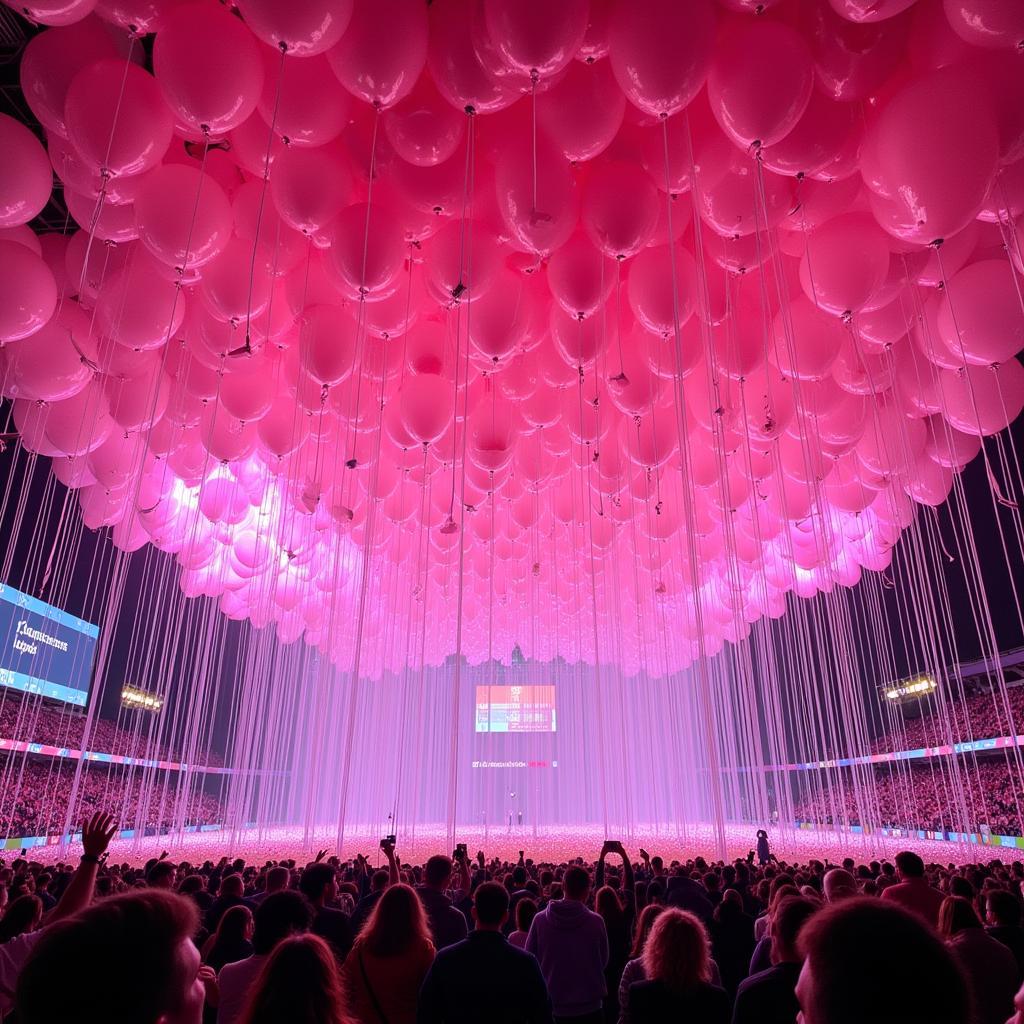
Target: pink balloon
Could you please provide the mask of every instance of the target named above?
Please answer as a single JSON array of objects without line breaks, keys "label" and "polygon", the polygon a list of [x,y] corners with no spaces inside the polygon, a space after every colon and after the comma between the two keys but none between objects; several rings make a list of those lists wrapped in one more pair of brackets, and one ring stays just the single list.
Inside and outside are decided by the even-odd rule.
[{"label": "pink balloon", "polygon": [[433,166],[446,160],[456,152],[464,138],[466,118],[448,104],[428,77],[422,76],[410,94],[385,113],[382,122],[386,137],[401,158],[418,166]]},{"label": "pink balloon", "polygon": [[0,150],[5,154],[0,170],[0,228],[8,228],[27,223],[42,211],[49,199],[53,177],[47,154],[36,137],[28,128],[6,115],[0,115]]},{"label": "pink balloon", "polygon": [[339,42],[351,20],[353,0],[290,0],[286,4],[275,0],[239,0],[238,7],[250,29],[262,41],[279,50],[283,50],[290,56],[306,58],[325,52]]},{"label": "pink balloon", "polygon": [[672,252],[666,245],[642,250],[630,264],[628,286],[629,303],[637,319],[648,331],[663,337],[670,337],[687,322],[694,311],[698,295],[696,266],[690,253],[680,246]]},{"label": "pink balloon", "polygon": [[51,404],[45,422],[45,438],[60,452],[70,456],[83,455],[101,445],[110,434],[113,426],[101,385],[94,380],[90,385],[70,398]]},{"label": "pink balloon", "polygon": [[630,258],[650,241],[656,225],[660,200],[657,190],[647,174],[635,165],[622,162],[606,162],[594,167],[587,183],[582,205],[582,219],[584,227],[595,246],[608,256],[619,259]]},{"label": "pink balloon", "polygon": [[3,0],[7,5],[35,23],[54,26],[67,26],[87,17],[96,6],[96,0],[30,0],[26,2],[22,0]]},{"label": "pink balloon", "polygon": [[807,107],[812,91],[814,78],[810,52],[801,35],[788,25],[763,18],[739,18],[720,36],[708,78],[708,96],[713,113],[726,134],[740,146],[768,146],[780,141],[794,128]]},{"label": "pink balloon", "polygon": [[429,444],[438,440],[451,423],[454,413],[454,389],[450,381],[436,374],[421,373],[409,377],[404,381],[398,395],[401,419],[412,438],[422,444]]},{"label": "pink balloon", "polygon": [[192,270],[210,262],[223,250],[231,236],[232,224],[231,207],[222,188],[195,168],[170,163],[154,171],[137,197],[134,206],[140,240],[155,257],[167,266]]},{"label": "pink balloon", "polygon": [[137,174],[157,166],[166,152],[172,135],[172,119],[155,79],[136,65],[119,60],[98,60],[81,71],[72,79],[67,91],[65,114],[69,137],[77,152],[92,168],[126,175]]},{"label": "pink balloon", "polygon": [[57,289],[53,274],[41,257],[24,246],[12,241],[0,240],[0,266],[4,267],[0,279],[0,342],[12,342],[27,338],[39,331],[52,317],[57,301]]},{"label": "pink balloon", "polygon": [[519,77],[528,80],[553,77],[570,63],[582,44],[587,28],[589,6],[587,0],[570,0],[554,5],[542,0],[483,0],[484,23],[492,45],[500,59]]},{"label": "pink balloon", "polygon": [[330,227],[329,265],[338,273],[344,293],[353,299],[363,296],[370,300],[387,296],[392,289],[408,250],[400,224],[391,212],[377,204],[357,203],[342,210]]},{"label": "pink balloon", "polygon": [[267,125],[273,124],[275,133],[292,146],[320,146],[336,138],[348,124],[352,102],[350,96],[341,86],[324,56],[315,56],[300,60],[285,60],[283,65],[279,54],[265,49],[261,51],[264,67],[264,83],[258,106],[259,115]]},{"label": "pink balloon", "polygon": [[179,119],[190,128],[218,137],[240,125],[255,111],[263,85],[263,67],[260,49],[243,23],[219,5],[197,4],[178,6],[167,15],[157,35],[153,51],[154,74],[160,84],[169,105]]},{"label": "pink balloon", "polygon": [[317,305],[307,308],[304,314],[304,323],[301,336],[303,365],[315,380],[324,385],[335,385],[349,377],[355,367],[357,351],[357,325],[349,314],[338,306]]},{"label": "pink balloon", "polygon": [[300,446],[308,435],[308,417],[297,409],[294,403],[285,396],[275,399],[270,409],[259,421],[257,431],[260,442],[269,453],[279,459],[285,458]]},{"label": "pink balloon", "polygon": [[103,383],[112,420],[121,430],[130,433],[149,428],[164,415],[169,402],[171,382],[159,369],[159,365],[153,365],[148,372],[133,377],[107,377]]},{"label": "pink balloon", "polygon": [[623,344],[621,361],[616,350],[610,351],[606,365],[606,386],[608,395],[614,405],[626,416],[635,416],[652,413],[664,382],[648,368],[644,349],[649,339],[638,326],[634,328],[635,336]]},{"label": "pink balloon", "polygon": [[945,11],[950,24],[956,33],[968,43],[989,48],[1019,48],[1024,40],[1024,13],[1016,3],[1004,3],[999,0],[944,0]]},{"label": "pink balloon", "polygon": [[137,248],[129,262],[122,270],[106,278],[96,303],[96,325],[100,332],[128,348],[142,350],[159,348],[178,331],[183,321],[186,309],[186,299],[173,282],[155,273],[153,259]]},{"label": "pink balloon", "polygon": [[505,108],[518,98],[518,94],[495,76],[489,74],[477,55],[473,40],[473,24],[462,7],[454,4],[432,4],[429,9],[430,29],[428,61],[431,74],[435,83],[447,102],[461,112],[468,108],[477,113],[491,113]]},{"label": "pink balloon", "polygon": [[845,149],[854,137],[857,123],[857,113],[854,104],[833,102],[815,89],[803,114],[791,131],[777,143],[763,148],[761,152],[762,164],[777,174],[809,176],[832,170],[843,158]]},{"label": "pink balloon", "polygon": [[837,315],[860,310],[883,284],[889,269],[890,255],[885,235],[868,214],[847,214],[828,222],[807,236],[805,250],[800,263],[800,282],[806,296],[820,308]]},{"label": "pink balloon", "polygon": [[721,135],[699,151],[698,206],[702,219],[722,236],[744,236],[779,224],[792,210],[793,186],[791,180],[767,171],[763,171],[763,199],[753,160],[740,152]]},{"label": "pink balloon", "polygon": [[158,31],[163,25],[165,17],[174,6],[176,0],[98,0],[96,11],[100,18],[127,31],[136,36],[141,36]]},{"label": "pink balloon", "polygon": [[942,414],[953,427],[966,433],[987,437],[998,432],[1013,423],[1024,408],[1024,369],[1016,359],[1009,359],[995,367],[968,367],[962,370],[943,370],[939,375],[939,385],[942,391],[943,408]]},{"label": "pink balloon", "polygon": [[258,264],[253,272],[251,268],[252,245],[233,236],[218,255],[203,268],[202,279],[198,289],[199,297],[218,320],[241,322],[243,331],[239,344],[244,344],[244,330],[250,317],[257,316],[265,310],[271,298],[271,278]]},{"label": "pink balloon", "polygon": [[373,106],[385,109],[394,105],[411,91],[425,63],[428,34],[427,14],[424,5],[415,0],[355,0],[354,12],[348,28],[339,43],[328,52],[327,57],[336,75],[349,92]]},{"label": "pink balloon", "polygon": [[[896,17],[879,24],[853,23],[837,14],[826,4],[816,4],[806,7],[807,27],[813,50],[818,83],[823,93],[835,100],[846,102],[864,99],[880,88],[898,66],[906,53],[909,17]],[[931,5],[918,4],[918,11]]]},{"label": "pink balloon", "polygon": [[[978,78],[951,67],[922,78],[897,92],[870,128],[867,143],[874,149],[878,179],[885,194],[892,197],[887,203],[872,202],[875,214],[884,229],[906,240],[927,243],[959,231],[974,218],[986,198],[996,170],[999,138],[983,85]],[[878,218],[882,208],[889,214]]]},{"label": "pink balloon", "polygon": [[88,350],[89,320],[73,301],[67,300],[57,314],[34,335],[31,340],[10,349],[10,382],[6,389],[11,396],[51,402],[69,398],[86,388],[94,373],[82,357]]},{"label": "pink balloon", "polygon": [[552,296],[570,316],[582,317],[590,316],[602,306],[610,294],[616,278],[615,264],[592,245],[583,234],[576,234],[553,254],[548,262],[547,281]]},{"label": "pink balloon", "polygon": [[829,0],[833,9],[844,18],[853,22],[877,22],[886,20],[899,14],[914,4],[917,0]]},{"label": "pink balloon", "polygon": [[243,422],[256,422],[266,415],[273,403],[275,390],[279,382],[279,373],[274,361],[262,352],[254,355],[239,355],[225,361],[218,399],[227,413]]},{"label": "pink balloon", "polygon": [[825,376],[831,368],[848,336],[847,328],[836,318],[822,313],[807,297],[799,296],[791,302],[786,310],[778,313],[774,320],[772,345],[769,355],[770,359],[783,373],[804,380],[814,380]]},{"label": "pink balloon", "polygon": [[256,443],[256,423],[244,424],[239,421],[217,406],[210,405],[203,413],[199,427],[201,442],[212,458],[220,462],[226,463],[243,459],[253,451]]},{"label": "pink balloon", "polygon": [[346,164],[336,152],[323,148],[311,149],[288,147],[276,161],[271,179],[271,192],[276,209],[287,225],[308,235],[325,228],[351,199],[353,188],[352,175]]},{"label": "pink balloon", "polygon": [[576,225],[579,200],[574,177],[561,152],[543,138],[538,138],[535,175],[533,154],[529,147],[518,146],[497,162],[495,184],[499,207],[506,226],[517,243],[527,251],[548,255],[567,241]]},{"label": "pink balloon", "polygon": [[984,260],[970,265],[956,273],[947,283],[938,311],[937,324],[941,339],[954,356],[962,355],[970,364],[985,366],[1010,360],[1024,348],[1024,312],[1021,307],[1020,295],[1011,266],[1004,260]]},{"label": "pink balloon", "polygon": [[609,27],[609,56],[614,74],[627,98],[643,112],[657,117],[674,114],[686,107],[698,93],[707,75],[715,41],[715,13],[710,0],[698,0],[682,5],[669,0],[633,0],[614,7]]},{"label": "pink balloon", "polygon": [[981,451],[981,437],[976,433],[966,433],[953,428],[942,416],[931,416],[926,422],[928,429],[928,439],[926,443],[926,454],[939,465],[959,471],[968,465]]},{"label": "pink balloon", "polygon": [[49,131],[67,136],[67,128],[64,118],[65,99],[70,82],[81,69],[98,60],[117,57],[117,48],[109,32],[96,17],[88,17],[70,26],[53,29],[33,35],[23,50],[19,67],[21,88],[29,107],[40,123]]},{"label": "pink balloon", "polygon": [[477,222],[452,221],[439,230],[424,248],[428,255],[424,267],[427,287],[432,298],[441,305],[447,306],[461,299],[471,301],[482,296],[490,289],[501,265],[501,255],[498,240],[488,228]]},{"label": "pink balloon", "polygon": [[[550,335],[554,342],[554,346],[566,364],[574,369],[591,365],[599,352],[603,350],[606,342],[605,331],[600,314],[583,320],[568,315],[558,306],[551,308],[550,317]],[[548,372],[547,378],[551,384],[567,384],[571,378],[561,378]]]},{"label": "pink balloon", "polygon": [[537,97],[537,118],[540,125],[561,148],[567,159],[574,161],[588,161],[604,151],[610,144],[622,125],[625,108],[625,99],[606,61],[590,64],[574,62],[558,82]]},{"label": "pink balloon", "polygon": [[492,287],[484,296],[473,303],[469,324],[469,336],[474,347],[484,359],[496,363],[512,354],[524,341],[532,313],[529,294],[523,286],[520,278],[512,272],[507,270],[502,272]]}]

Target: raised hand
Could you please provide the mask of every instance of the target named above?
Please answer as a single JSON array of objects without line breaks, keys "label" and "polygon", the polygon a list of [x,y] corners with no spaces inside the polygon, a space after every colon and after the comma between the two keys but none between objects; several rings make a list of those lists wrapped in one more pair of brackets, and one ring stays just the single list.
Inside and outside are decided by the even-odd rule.
[{"label": "raised hand", "polygon": [[116,831],[116,826],[112,815],[106,812],[97,812],[82,825],[82,840],[84,853],[99,860],[106,852],[110,842]]},{"label": "raised hand", "polygon": [[320,849],[316,856],[314,863],[320,863],[326,856],[328,851],[325,849]]}]

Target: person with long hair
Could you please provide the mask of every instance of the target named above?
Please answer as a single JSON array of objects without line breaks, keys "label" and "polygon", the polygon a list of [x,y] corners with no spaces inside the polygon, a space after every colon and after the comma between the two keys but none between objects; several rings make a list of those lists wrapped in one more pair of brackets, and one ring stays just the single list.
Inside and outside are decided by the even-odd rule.
[{"label": "person with long hair", "polygon": [[207,939],[202,948],[203,962],[209,965],[213,970],[218,971],[227,964],[237,962],[251,956],[253,951],[252,942],[254,923],[252,911],[246,905],[238,905],[230,908],[222,915],[216,930]]},{"label": "person with long hair", "polygon": [[996,939],[986,933],[980,919],[971,902],[962,896],[949,896],[941,903],[938,919],[938,931],[962,969],[972,996],[977,1024],[1002,1024],[1011,1013],[1017,979],[1017,967],[1012,952]]},{"label": "person with long hair", "polygon": [[424,978],[434,959],[435,950],[425,912],[416,891],[407,884],[395,884],[385,890],[356,940],[343,966],[342,979],[352,1016],[362,1024],[415,1024],[418,994]]},{"label": "person with long hair", "polygon": [[525,945],[532,922],[538,911],[537,901],[530,897],[524,897],[517,902],[515,909],[515,918],[516,928],[509,936],[509,943],[517,948],[523,949]]},{"label": "person with long hair", "polygon": [[240,1024],[280,1024],[286,1020],[290,1024],[351,1024],[345,1013],[342,990],[339,982],[334,954],[326,942],[316,935],[302,934],[284,940],[277,945],[262,969],[240,1019]]},{"label": "person with long hair", "polygon": [[617,986],[629,957],[630,947],[630,923],[616,890],[605,884],[597,891],[595,899],[595,911],[604,920],[608,937],[609,951],[609,960],[605,970],[607,993],[604,1000],[605,1021],[614,1022],[618,1017],[618,1007]]},{"label": "person with long hair", "polygon": [[623,970],[617,991],[619,1011],[618,1024],[630,1024],[628,1001],[631,985],[646,979],[643,960],[643,951],[652,928],[656,919],[665,908],[657,904],[649,904],[643,908],[637,921],[636,933],[631,951]]},{"label": "person with long hair", "polygon": [[629,990],[627,1007],[631,1024],[663,1024],[683,1020],[691,1024],[730,1024],[731,1001],[725,990],[712,984],[710,945],[703,923],[693,913],[675,908],[666,908],[656,917],[643,951],[644,968],[647,980],[633,984]]}]

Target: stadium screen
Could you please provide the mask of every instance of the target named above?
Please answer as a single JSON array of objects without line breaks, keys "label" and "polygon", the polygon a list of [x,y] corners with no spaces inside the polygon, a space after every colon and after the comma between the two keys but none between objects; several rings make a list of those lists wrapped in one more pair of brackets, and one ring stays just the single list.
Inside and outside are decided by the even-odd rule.
[{"label": "stadium screen", "polygon": [[491,686],[481,685],[476,687],[476,703],[475,730],[479,733],[506,733],[527,732],[554,733],[556,729],[555,687],[551,685]]},{"label": "stadium screen", "polygon": [[63,701],[79,707],[86,706],[99,627],[8,586],[0,585],[0,686]]}]

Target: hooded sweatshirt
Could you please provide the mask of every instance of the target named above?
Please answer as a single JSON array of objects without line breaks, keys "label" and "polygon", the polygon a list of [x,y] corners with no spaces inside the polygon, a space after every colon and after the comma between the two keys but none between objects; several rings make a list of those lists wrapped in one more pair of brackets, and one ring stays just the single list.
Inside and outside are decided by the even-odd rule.
[{"label": "hooded sweatshirt", "polygon": [[534,917],[525,948],[536,957],[548,987],[555,1016],[578,1016],[599,1011],[606,993],[605,970],[609,960],[609,943],[603,919],[579,901],[564,899],[554,901]]}]

